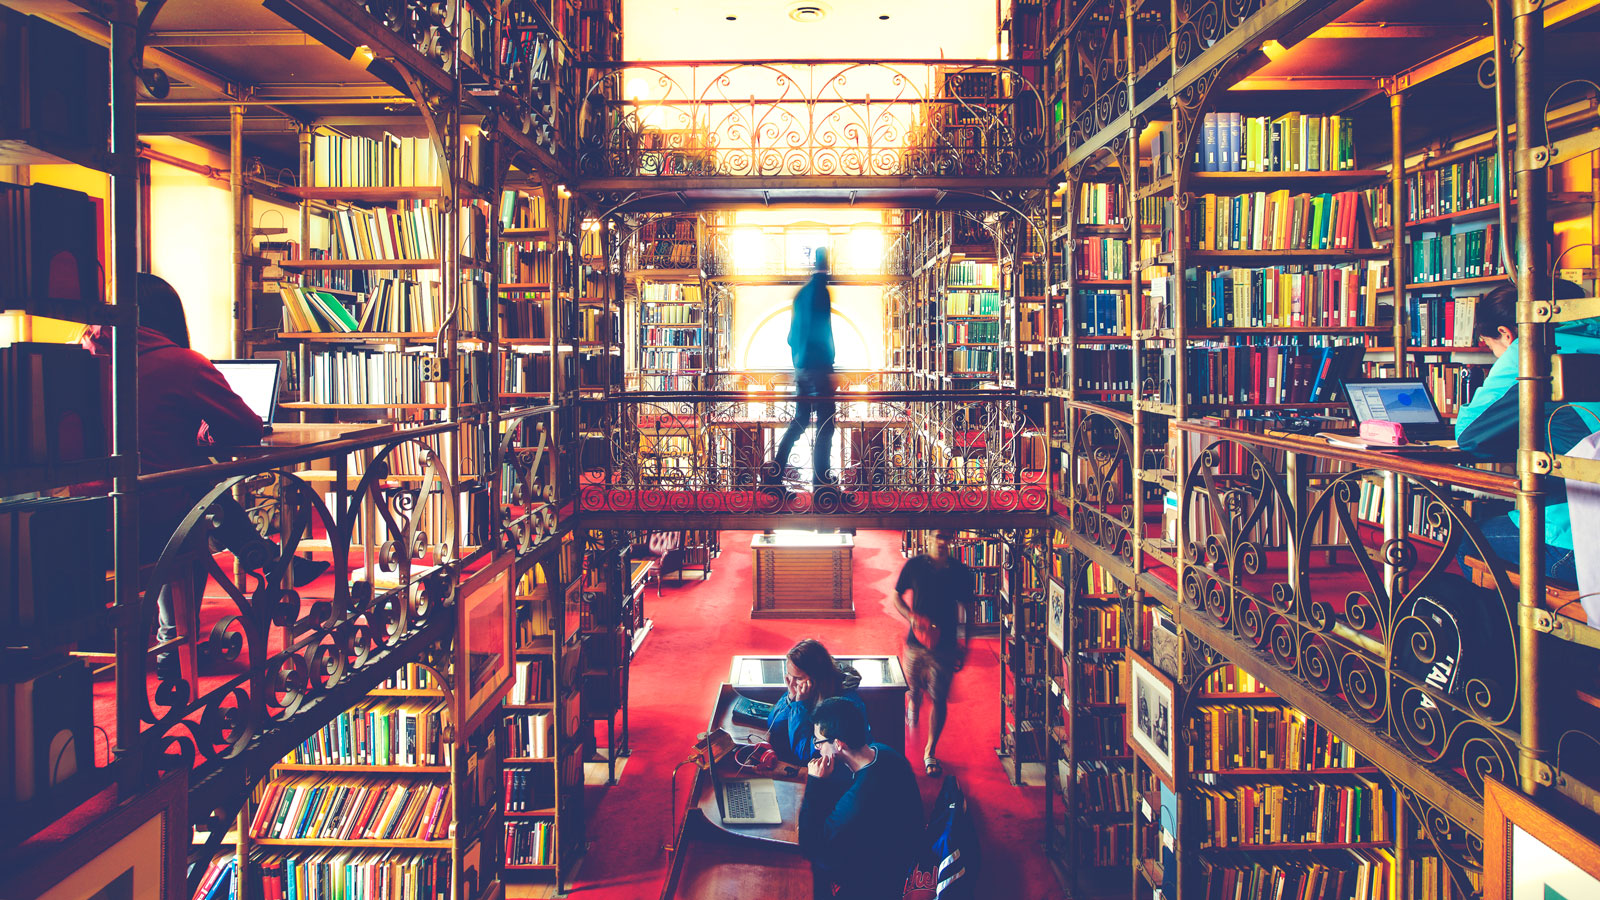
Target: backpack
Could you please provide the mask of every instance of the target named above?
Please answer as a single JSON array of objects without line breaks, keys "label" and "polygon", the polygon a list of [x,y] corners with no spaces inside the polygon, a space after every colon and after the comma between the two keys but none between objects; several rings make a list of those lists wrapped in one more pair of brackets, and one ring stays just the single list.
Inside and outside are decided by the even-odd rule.
[{"label": "backpack", "polygon": [[966,805],[966,799],[954,775],[946,775],[936,799],[916,861],[905,882],[902,900],[971,900],[975,895],[975,879],[980,860],[977,832]]}]

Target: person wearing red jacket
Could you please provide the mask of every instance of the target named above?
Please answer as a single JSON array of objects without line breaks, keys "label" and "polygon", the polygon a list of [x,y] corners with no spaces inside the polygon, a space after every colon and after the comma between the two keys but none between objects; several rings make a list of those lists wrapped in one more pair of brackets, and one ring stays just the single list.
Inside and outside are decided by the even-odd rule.
[{"label": "person wearing red jacket", "polygon": [[[264,432],[263,422],[231,388],[226,379],[208,359],[190,348],[186,319],[179,296],[167,281],[149,273],[137,274],[139,325],[137,336],[138,369],[137,408],[140,473],[145,474],[206,465],[210,460],[209,446],[257,444]],[[247,569],[263,569],[272,580],[279,546],[261,535],[237,501],[226,495],[212,506],[216,522],[212,542],[234,553]],[[205,492],[179,487],[141,493],[140,513],[140,551],[143,562],[154,562],[186,512]],[[170,593],[164,587],[158,599],[158,641],[170,640],[176,633]],[[293,573],[296,587],[308,583],[330,568],[328,563],[296,558]],[[97,355],[110,355],[110,331],[94,325],[86,331],[82,344]],[[159,667],[168,657],[158,656]]]}]

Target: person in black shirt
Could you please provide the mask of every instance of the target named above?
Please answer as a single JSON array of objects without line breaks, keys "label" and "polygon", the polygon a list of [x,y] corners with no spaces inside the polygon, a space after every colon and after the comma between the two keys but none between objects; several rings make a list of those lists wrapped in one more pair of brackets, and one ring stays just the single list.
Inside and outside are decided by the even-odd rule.
[{"label": "person in black shirt", "polygon": [[820,756],[810,762],[804,796],[799,814],[799,849],[813,863],[814,896],[836,900],[890,900],[901,897],[925,830],[920,793],[910,765],[901,753],[882,743],[868,743],[865,713],[847,699],[836,697],[822,701],[812,714],[814,744]]},{"label": "person in black shirt", "polygon": [[948,696],[954,673],[962,666],[964,649],[957,637],[957,610],[960,605],[974,600],[974,580],[972,570],[950,556],[950,543],[955,531],[943,528],[935,533],[931,555],[919,555],[906,562],[897,580],[895,598],[898,610],[912,624],[905,640],[905,668],[910,690],[908,724],[913,730],[918,726],[924,693],[931,703],[924,762],[926,774],[937,777],[942,771],[935,752],[945,722]]}]

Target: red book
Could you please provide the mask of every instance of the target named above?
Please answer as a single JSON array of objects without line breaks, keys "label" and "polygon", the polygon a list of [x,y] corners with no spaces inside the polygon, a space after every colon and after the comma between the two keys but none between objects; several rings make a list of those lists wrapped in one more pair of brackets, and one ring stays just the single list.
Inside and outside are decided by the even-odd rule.
[{"label": "red book", "polygon": [[281,783],[274,782],[269,784],[267,791],[258,807],[250,829],[251,836],[256,837],[264,836],[262,829],[266,822],[276,810],[276,800],[282,789]]}]

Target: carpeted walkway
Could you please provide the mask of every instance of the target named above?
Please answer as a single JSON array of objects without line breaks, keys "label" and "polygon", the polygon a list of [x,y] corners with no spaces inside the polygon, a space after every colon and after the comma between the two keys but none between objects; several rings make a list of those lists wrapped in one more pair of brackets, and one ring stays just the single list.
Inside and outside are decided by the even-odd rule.
[{"label": "carpeted walkway", "polygon": [[[631,699],[632,755],[617,786],[589,788],[591,848],[570,888],[583,900],[643,900],[657,897],[665,872],[664,843],[669,831],[669,775],[707,725],[717,684],[727,679],[731,657],[740,653],[781,654],[799,637],[818,637],[835,653],[897,654],[906,627],[890,606],[892,585],[903,561],[897,532],[861,532],[854,553],[855,620],[751,620],[749,612],[752,579],[748,532],[726,532],[710,579],[702,584],[691,576],[680,589],[668,582],[660,599],[651,588],[644,607],[656,625],[633,663]],[[1011,787],[995,755],[999,723],[998,643],[992,639],[973,642],[967,666],[956,678],[948,724],[938,751],[947,771],[957,776],[968,794],[981,834],[983,860],[976,897],[1038,900],[1063,896],[1042,850],[1043,787]],[[919,764],[924,735],[907,738],[907,748]],[[937,780],[921,776],[926,804],[938,789]],[[686,767],[679,788],[686,787],[691,776]]]}]

